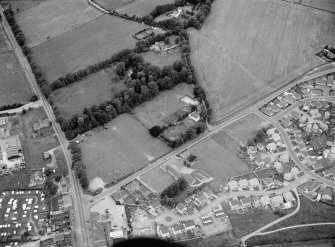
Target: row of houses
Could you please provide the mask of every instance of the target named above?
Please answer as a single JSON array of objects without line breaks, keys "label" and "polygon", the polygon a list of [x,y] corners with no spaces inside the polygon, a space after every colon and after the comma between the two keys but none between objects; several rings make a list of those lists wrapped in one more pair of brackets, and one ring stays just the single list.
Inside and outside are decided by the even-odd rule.
[{"label": "row of houses", "polygon": [[[182,233],[186,231],[191,231],[195,229],[197,227],[195,222],[192,220],[188,220],[190,221],[185,221],[178,223],[175,224],[170,227],[164,226],[165,225],[160,225],[157,227],[158,235],[163,238],[170,238],[174,235],[177,235]],[[173,235],[171,234],[172,232],[173,234]]]},{"label": "row of houses", "polygon": [[259,180],[256,178],[251,178],[250,180],[244,179],[240,179],[239,181],[233,180],[228,182],[228,187],[230,191],[236,191],[246,189],[250,189],[259,188],[260,184]]}]

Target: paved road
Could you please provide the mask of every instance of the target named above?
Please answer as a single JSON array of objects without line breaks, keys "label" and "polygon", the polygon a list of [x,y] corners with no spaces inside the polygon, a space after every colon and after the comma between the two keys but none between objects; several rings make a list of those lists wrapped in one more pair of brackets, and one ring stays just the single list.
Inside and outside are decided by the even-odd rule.
[{"label": "paved road", "polygon": [[90,244],[89,239],[84,217],[83,210],[83,205],[81,197],[81,190],[75,177],[75,175],[71,168],[71,159],[69,154],[67,150],[68,143],[58,123],[57,123],[51,107],[40,91],[34,76],[31,70],[31,68],[20,47],[16,41],[8,23],[5,18],[3,14],[3,9],[4,8],[0,7],[3,21],[2,24],[4,28],[6,34],[12,46],[16,56],[18,60],[26,78],[33,92],[39,97],[56,133],[65,156],[69,171],[70,175],[71,190],[73,201],[73,210],[75,218],[76,242],[76,246],[86,246]]},{"label": "paved road", "polygon": [[301,204],[300,203],[300,199],[298,193],[296,189],[293,190],[297,198],[297,206],[295,210],[292,213],[278,219],[262,227],[251,233],[247,235],[242,237],[241,239],[243,246],[246,246],[245,241],[251,237],[257,235],[259,235],[263,230],[267,229],[272,226],[292,216],[296,214],[300,209]]}]

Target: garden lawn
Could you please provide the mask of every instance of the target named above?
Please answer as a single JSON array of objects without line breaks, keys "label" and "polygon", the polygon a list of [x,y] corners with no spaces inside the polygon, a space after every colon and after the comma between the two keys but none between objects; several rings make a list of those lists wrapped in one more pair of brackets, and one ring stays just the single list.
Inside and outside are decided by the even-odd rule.
[{"label": "garden lawn", "polygon": [[176,181],[174,179],[169,173],[163,171],[160,167],[157,167],[149,171],[140,177],[143,182],[144,182],[153,189],[159,194],[171,184]]},{"label": "garden lawn", "polygon": [[88,108],[94,105],[98,105],[103,102],[107,100],[111,100],[115,93],[127,88],[122,81],[120,81],[118,77],[112,69],[104,69],[88,76],[80,81],[74,83],[66,87],[64,87],[54,91],[51,96],[53,101],[55,102],[55,106],[59,109],[61,113],[65,118],[69,118],[75,114],[79,114],[85,109],[83,108]]},{"label": "garden lawn", "polygon": [[150,51],[142,54],[144,59],[146,62],[150,62],[151,64],[156,65],[161,67],[171,65],[176,61],[181,59],[181,55],[179,51],[176,51],[171,54],[164,55],[159,53],[155,53],[155,52]]},{"label": "garden lawn", "polygon": [[89,179],[97,177],[101,178],[106,183],[110,183],[113,179],[117,179],[136,171],[142,168],[150,162],[167,153],[171,150],[166,144],[157,139],[151,137],[146,129],[128,114],[122,114],[107,124],[107,130],[101,127],[94,130],[87,140],[80,144],[83,155],[83,161],[86,166]]}]

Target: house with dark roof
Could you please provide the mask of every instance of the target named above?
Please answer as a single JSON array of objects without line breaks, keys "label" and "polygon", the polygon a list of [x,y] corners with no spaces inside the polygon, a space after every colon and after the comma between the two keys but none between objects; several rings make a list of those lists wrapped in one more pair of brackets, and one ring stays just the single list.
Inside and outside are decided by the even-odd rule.
[{"label": "house with dark roof", "polygon": [[170,238],[170,232],[168,228],[169,227],[163,226],[159,226],[159,230],[158,230],[161,236],[161,237],[166,238]]},{"label": "house with dark roof", "polygon": [[195,222],[192,220],[188,220],[190,221],[183,222],[184,227],[186,231],[194,229],[196,226]]},{"label": "house with dark roof", "polygon": [[204,216],[206,217],[202,217],[201,219],[204,226],[205,226],[209,225],[213,223],[213,219],[209,216]]},{"label": "house with dark roof", "polygon": [[215,217],[225,217],[226,215],[226,214],[223,209],[214,209],[213,212]]},{"label": "house with dark roof", "polygon": [[329,177],[334,175],[335,173],[335,166],[332,167],[323,171],[322,173],[324,176],[325,177]]},{"label": "house with dark roof", "polygon": [[176,206],[176,208],[180,214],[184,214],[187,210],[187,208],[183,203],[179,202]]},{"label": "house with dark roof", "polygon": [[243,207],[250,207],[252,205],[252,201],[251,197],[243,197],[245,198],[241,198],[240,200]]},{"label": "house with dark roof", "polygon": [[175,224],[171,227],[173,234],[177,235],[175,234],[179,234],[182,233],[185,229],[185,227],[183,225],[179,224]]},{"label": "house with dark roof", "polygon": [[236,198],[229,200],[229,205],[231,209],[231,210],[235,210],[241,208],[241,206],[242,206],[240,201]]}]

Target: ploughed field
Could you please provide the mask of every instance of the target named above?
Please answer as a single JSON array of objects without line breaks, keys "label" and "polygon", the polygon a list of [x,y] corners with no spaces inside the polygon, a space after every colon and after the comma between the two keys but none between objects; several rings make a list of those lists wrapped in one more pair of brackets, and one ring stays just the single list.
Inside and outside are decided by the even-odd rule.
[{"label": "ploughed field", "polygon": [[[214,112],[214,120],[217,120],[251,103],[314,67],[320,65],[324,61],[314,55],[324,45],[335,41],[335,15],[322,10],[281,1],[270,0],[266,1],[252,0],[227,0],[223,1],[215,1],[212,8],[211,14],[206,21],[201,31],[190,30],[190,39],[192,51],[191,56],[199,81],[203,85]],[[325,5],[328,1],[323,1]]]}]

